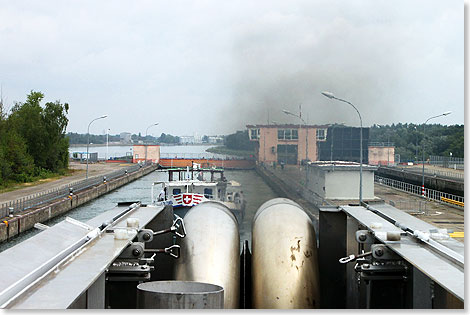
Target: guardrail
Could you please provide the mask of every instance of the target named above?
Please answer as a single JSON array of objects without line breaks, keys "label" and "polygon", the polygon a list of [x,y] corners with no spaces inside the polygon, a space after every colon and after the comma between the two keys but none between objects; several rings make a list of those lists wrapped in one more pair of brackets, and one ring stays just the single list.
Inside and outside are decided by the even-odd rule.
[{"label": "guardrail", "polygon": [[[426,188],[425,191],[425,198],[433,200],[442,203],[454,205],[459,208],[463,210],[464,204],[464,197],[459,196],[435,190]],[[382,185],[388,186],[402,191],[416,195],[421,196],[421,186],[419,186],[399,181],[392,179],[382,177],[375,175],[374,177],[374,181]]]},{"label": "guardrail", "polygon": [[103,182],[105,176],[107,181],[123,175],[127,172],[130,174],[137,171],[146,164],[136,164],[131,166],[126,169],[122,169],[106,174],[95,176],[86,180],[81,180],[53,189],[34,194],[8,202],[0,205],[0,218],[9,216],[11,214],[17,214],[21,212],[59,198],[69,195],[71,187],[74,193],[96,185]]},{"label": "guardrail", "polygon": [[[447,171],[437,170],[426,168],[426,164],[425,166],[425,172],[424,170],[425,175],[428,175],[445,178],[452,179],[464,180],[464,174],[460,172]],[[396,166],[390,165],[389,167],[397,169],[403,171],[405,171],[416,174],[422,174],[422,168],[417,169],[419,168],[413,167],[415,168],[403,166]]]}]

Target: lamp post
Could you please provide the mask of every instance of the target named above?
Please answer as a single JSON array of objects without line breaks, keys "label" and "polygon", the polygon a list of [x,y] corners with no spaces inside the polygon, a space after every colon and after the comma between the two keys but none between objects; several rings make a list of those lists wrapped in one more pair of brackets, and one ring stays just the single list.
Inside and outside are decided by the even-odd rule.
[{"label": "lamp post", "polygon": [[[286,115],[290,115],[298,118],[303,122],[304,126],[306,129],[306,161],[308,161],[308,128],[306,127],[306,123],[304,119],[299,115],[297,115],[287,110],[282,110]],[[301,127],[301,125],[300,124],[299,127],[299,131]]]},{"label": "lamp post", "polygon": [[104,115],[94,119],[89,123],[87,131],[87,158],[86,175],[86,179],[88,179],[88,171],[89,149],[89,130],[90,126],[94,121],[99,119],[103,119],[107,117],[107,115]]},{"label": "lamp post", "polygon": [[425,193],[424,183],[425,177],[425,132],[425,126],[426,124],[429,120],[443,116],[447,116],[447,115],[451,114],[451,111],[447,111],[439,115],[433,116],[429,118],[424,122],[423,127],[423,138],[422,143],[423,141],[422,156],[422,161],[423,165],[422,170],[422,197],[424,198],[426,194]]},{"label": "lamp post", "polygon": [[[305,127],[306,131],[306,156],[305,160],[306,164],[305,177],[305,186],[309,185],[308,184],[308,173],[309,167],[307,163],[308,159],[308,128],[307,128],[305,120],[300,116],[302,115],[297,115],[287,110],[282,110],[286,115],[290,115],[298,118],[302,121]],[[299,173],[301,169],[301,163],[299,163]],[[301,127],[301,126],[299,123],[299,132]]]},{"label": "lamp post", "polygon": [[106,142],[106,154],[105,161],[109,160],[108,159],[108,149],[109,137],[109,133],[110,129],[108,127],[107,131]]},{"label": "lamp post", "polygon": [[[160,123],[155,123],[147,127],[145,136],[145,140],[147,137],[148,129],[153,126],[155,126],[159,124]],[[147,144],[145,144],[145,163],[147,163]]]},{"label": "lamp post", "polygon": [[359,111],[358,110],[353,104],[348,101],[335,97],[332,93],[323,91],[325,92],[320,92],[326,97],[332,99],[336,99],[336,100],[344,102],[350,105],[355,109],[358,114],[360,121],[360,177],[359,198],[359,204],[362,205],[362,189],[363,175],[362,168],[363,154],[362,125],[362,118]]},{"label": "lamp post", "polygon": [[416,132],[416,146],[415,161],[415,165],[418,160],[418,145],[419,147],[418,135],[417,126],[414,127],[414,128]]}]

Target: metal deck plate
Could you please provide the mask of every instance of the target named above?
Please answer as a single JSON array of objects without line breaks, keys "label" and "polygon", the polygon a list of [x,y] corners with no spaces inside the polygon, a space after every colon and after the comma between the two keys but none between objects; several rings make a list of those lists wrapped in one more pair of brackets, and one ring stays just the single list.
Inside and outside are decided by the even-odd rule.
[{"label": "metal deck plate", "polygon": [[[92,285],[118,256],[132,240],[114,240],[114,233],[103,233],[100,237],[87,246],[78,254],[64,263],[56,270],[47,276],[25,294],[8,306],[9,308],[20,309],[66,309],[83,293]],[[147,224],[159,213],[163,210],[163,207],[141,207],[124,216],[114,227],[126,227],[126,219],[131,217],[139,219],[140,227],[144,227]],[[100,222],[92,226],[98,226],[103,222],[110,219],[126,207],[117,207],[87,222],[87,224]],[[60,233],[52,235],[58,238],[63,237]],[[37,248],[37,252],[41,252],[40,243]],[[38,236],[50,230],[42,231]]]}]

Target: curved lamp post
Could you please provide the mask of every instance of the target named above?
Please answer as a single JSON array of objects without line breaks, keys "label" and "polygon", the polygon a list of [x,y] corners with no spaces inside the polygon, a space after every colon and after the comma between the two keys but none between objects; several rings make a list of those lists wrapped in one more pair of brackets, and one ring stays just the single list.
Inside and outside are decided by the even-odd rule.
[{"label": "curved lamp post", "polygon": [[363,179],[362,170],[363,153],[362,126],[363,128],[362,122],[362,118],[357,108],[351,103],[350,102],[336,97],[330,92],[323,91],[322,94],[323,95],[328,98],[333,99],[344,102],[352,106],[356,111],[359,117],[360,121],[360,177],[359,198],[359,202],[361,206],[362,204],[362,181],[363,183],[362,177]]},{"label": "curved lamp post", "polygon": [[[145,139],[147,137],[148,131],[148,130],[150,127],[158,125],[160,123],[155,123],[147,127],[145,135]],[[147,163],[147,144],[145,144],[145,163]]]},{"label": "curved lamp post", "polygon": [[425,126],[428,121],[435,118],[443,116],[446,116],[452,113],[451,111],[447,111],[439,115],[433,116],[429,118],[424,122],[423,127],[423,133],[422,158],[423,167],[422,170],[422,197],[425,197],[424,181],[425,179],[425,155]]},{"label": "curved lamp post", "polygon": [[101,116],[92,120],[89,124],[87,130],[87,158],[86,175],[86,179],[88,179],[88,171],[89,149],[89,129],[91,124],[95,121],[99,119],[103,119],[107,117],[107,115],[102,115],[104,116]]},{"label": "curved lamp post", "polygon": [[[308,161],[308,128],[306,127],[306,123],[304,119],[299,115],[297,115],[287,110],[282,110],[284,114],[289,115],[296,117],[300,119],[304,125],[306,129],[306,161]],[[299,124],[299,130],[301,126]]]}]

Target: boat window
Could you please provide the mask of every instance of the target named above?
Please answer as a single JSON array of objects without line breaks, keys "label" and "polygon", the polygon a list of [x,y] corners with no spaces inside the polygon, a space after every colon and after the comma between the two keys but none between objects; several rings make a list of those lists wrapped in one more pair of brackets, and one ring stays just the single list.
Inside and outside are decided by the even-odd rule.
[{"label": "boat window", "polygon": [[173,195],[176,195],[181,194],[181,189],[177,188],[176,188],[174,189],[173,190]]},{"label": "boat window", "polygon": [[210,188],[205,188],[204,191],[204,196],[207,198],[211,198],[212,196],[212,192],[214,191]]}]

